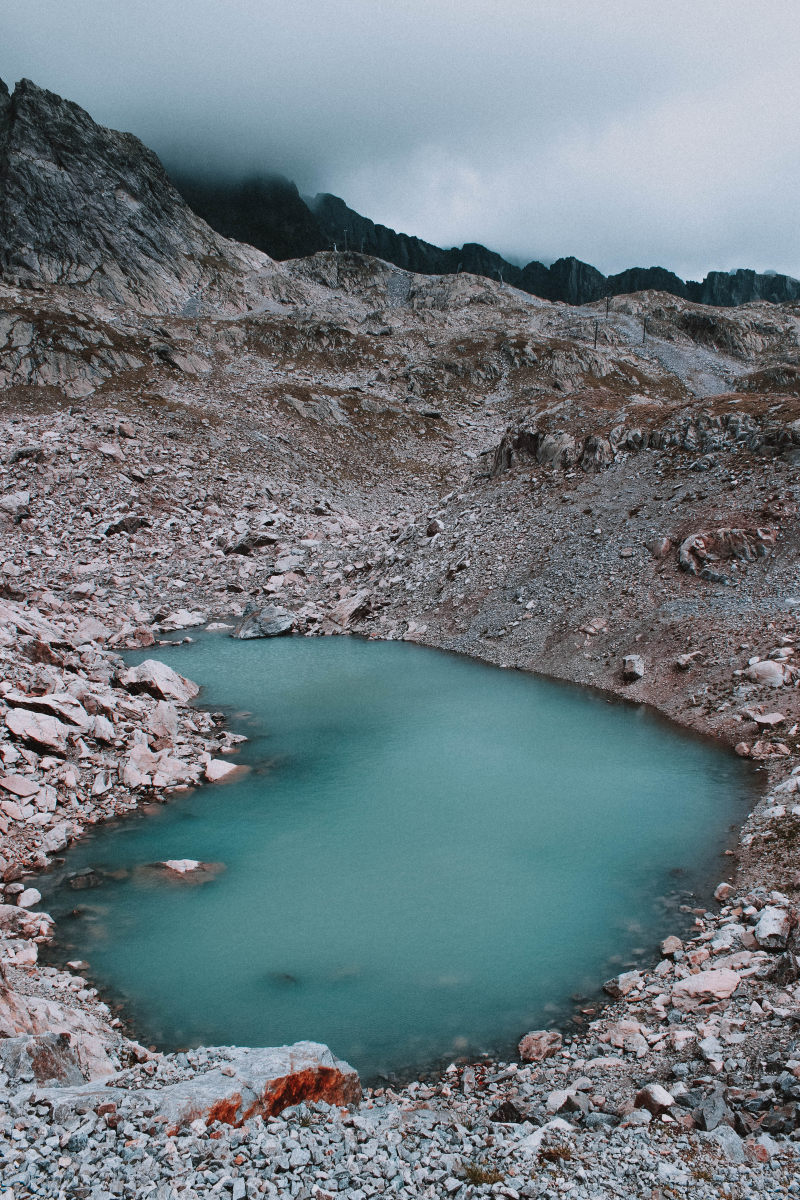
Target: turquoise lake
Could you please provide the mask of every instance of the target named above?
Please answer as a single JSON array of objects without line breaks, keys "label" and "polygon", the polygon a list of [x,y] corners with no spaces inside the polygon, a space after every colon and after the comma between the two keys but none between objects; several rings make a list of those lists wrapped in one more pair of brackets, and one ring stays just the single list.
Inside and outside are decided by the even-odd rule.
[{"label": "turquoise lake", "polygon": [[[339,637],[238,642],[222,634],[201,634],[194,644],[135,656],[160,658],[203,686],[198,704],[227,714],[230,727],[249,736],[236,760],[251,767],[233,783],[204,786],[157,809],[95,828],[41,884],[45,906],[59,920],[57,959],[86,958],[93,982],[121,1004],[141,1040],[169,1049],[204,1044],[274,1045],[305,1038],[326,1042],[368,1079],[416,1072],[466,1054],[508,1051],[525,1031],[570,1018],[577,994],[596,998],[602,980],[654,954],[659,937],[687,928],[691,919],[677,909],[691,891],[705,904],[727,865],[721,854],[754,797],[754,774],[732,754],[674,728],[641,707],[610,702],[599,694],[408,644]],[[222,863],[226,869],[202,885],[172,884],[146,865],[175,857]],[[92,867],[102,885],[73,891],[67,876]]]}]

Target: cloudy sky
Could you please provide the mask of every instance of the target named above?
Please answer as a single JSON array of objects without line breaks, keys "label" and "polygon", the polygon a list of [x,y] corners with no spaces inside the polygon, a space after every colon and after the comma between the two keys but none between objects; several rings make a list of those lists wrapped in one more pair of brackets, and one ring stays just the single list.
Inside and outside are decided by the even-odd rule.
[{"label": "cloudy sky", "polygon": [[0,76],[10,84],[25,75],[81,104],[100,122],[137,133],[169,162],[234,173],[269,170],[293,177],[303,192],[332,191],[370,218],[446,246],[475,239],[519,262],[574,254],[609,273],[633,265],[664,264],[687,278],[743,265],[800,275],[800,15],[795,0],[383,0],[21,0],[0,14]]}]

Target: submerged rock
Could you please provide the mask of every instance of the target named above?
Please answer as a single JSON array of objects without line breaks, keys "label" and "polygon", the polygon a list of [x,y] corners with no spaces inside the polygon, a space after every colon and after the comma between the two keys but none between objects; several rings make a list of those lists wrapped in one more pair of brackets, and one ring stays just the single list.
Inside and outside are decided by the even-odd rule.
[{"label": "submerged rock", "polygon": [[236,627],[231,635],[235,639],[246,640],[279,636],[290,633],[297,619],[295,614],[280,606],[271,604],[245,615]]}]

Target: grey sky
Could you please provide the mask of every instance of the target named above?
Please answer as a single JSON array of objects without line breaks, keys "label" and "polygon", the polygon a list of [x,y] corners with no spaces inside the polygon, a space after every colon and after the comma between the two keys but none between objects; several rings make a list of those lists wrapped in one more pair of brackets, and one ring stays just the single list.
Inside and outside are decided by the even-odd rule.
[{"label": "grey sky", "polygon": [[23,75],[84,105],[98,121],[136,133],[164,157],[235,172],[269,169],[294,177],[302,191],[333,191],[370,218],[446,246],[475,239],[519,261],[573,253],[607,271],[658,263],[689,277],[743,265],[800,275],[800,7],[795,0],[351,0],[26,0],[5,6],[0,19],[0,75],[10,85]]}]

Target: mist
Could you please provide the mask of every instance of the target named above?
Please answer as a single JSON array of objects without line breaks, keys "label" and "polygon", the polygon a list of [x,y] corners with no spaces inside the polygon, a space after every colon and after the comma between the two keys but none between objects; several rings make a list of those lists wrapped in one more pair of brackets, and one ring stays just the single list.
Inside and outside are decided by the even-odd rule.
[{"label": "mist", "polygon": [[660,263],[687,279],[742,266],[800,275],[800,236],[796,214],[800,177],[800,37],[795,0],[644,5],[638,0],[561,0],[557,5],[536,0],[337,0],[224,0],[29,0],[3,13],[0,75],[10,86],[24,76],[79,103],[103,124],[137,133],[174,170],[232,177],[277,173],[294,180],[303,194],[332,191],[369,218],[444,246],[477,240],[518,263],[575,254],[607,273]]}]

